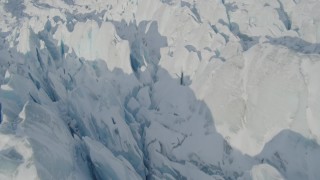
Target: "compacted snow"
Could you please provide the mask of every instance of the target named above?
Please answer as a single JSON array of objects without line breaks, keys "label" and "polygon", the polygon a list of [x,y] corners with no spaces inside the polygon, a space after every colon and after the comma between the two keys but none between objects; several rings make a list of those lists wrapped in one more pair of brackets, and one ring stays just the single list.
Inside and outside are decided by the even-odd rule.
[{"label": "compacted snow", "polygon": [[168,179],[265,180],[300,179],[319,180],[320,173],[320,2],[316,0],[183,0],[107,0],[0,0],[0,180],[15,179],[28,180],[39,179],[94,180],[117,179]]}]

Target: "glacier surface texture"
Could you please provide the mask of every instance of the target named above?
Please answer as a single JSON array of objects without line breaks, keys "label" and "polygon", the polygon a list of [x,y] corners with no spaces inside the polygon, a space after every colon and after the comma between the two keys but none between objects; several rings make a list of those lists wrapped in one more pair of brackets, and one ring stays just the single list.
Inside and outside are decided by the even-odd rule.
[{"label": "glacier surface texture", "polygon": [[158,180],[163,179],[174,180],[320,180],[320,1],[316,0],[0,0],[0,180]]}]

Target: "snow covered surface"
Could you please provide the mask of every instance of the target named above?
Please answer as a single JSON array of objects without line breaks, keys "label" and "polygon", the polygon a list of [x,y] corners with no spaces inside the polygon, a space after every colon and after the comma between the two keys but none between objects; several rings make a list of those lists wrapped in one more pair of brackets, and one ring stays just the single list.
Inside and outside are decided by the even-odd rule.
[{"label": "snow covered surface", "polygon": [[131,0],[127,1],[109,0],[0,0],[0,179],[66,179],[71,180],[106,179],[210,179],[299,180],[303,179],[318,180],[320,176],[320,21],[320,2],[316,0],[196,0]]}]

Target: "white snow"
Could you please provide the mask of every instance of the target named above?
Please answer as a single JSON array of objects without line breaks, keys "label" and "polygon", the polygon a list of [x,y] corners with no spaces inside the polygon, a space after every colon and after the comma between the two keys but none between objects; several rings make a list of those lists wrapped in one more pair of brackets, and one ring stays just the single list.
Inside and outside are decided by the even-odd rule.
[{"label": "white snow", "polygon": [[284,179],[281,175],[276,169],[271,166],[267,164],[260,164],[255,166],[251,169],[250,173],[246,173],[246,175],[241,179],[245,179],[262,180],[284,180]]}]

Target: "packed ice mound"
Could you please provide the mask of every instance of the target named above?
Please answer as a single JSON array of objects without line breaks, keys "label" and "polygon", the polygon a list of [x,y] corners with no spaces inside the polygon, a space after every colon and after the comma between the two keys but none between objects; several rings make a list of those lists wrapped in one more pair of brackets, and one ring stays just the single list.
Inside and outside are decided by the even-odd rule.
[{"label": "packed ice mound", "polygon": [[201,0],[197,1],[163,0],[112,1],[64,0],[55,1],[45,0],[32,1],[14,0],[0,0],[0,179],[161,179],[252,179],[256,180],[271,179],[304,179],[317,180],[320,175],[319,168],[320,150],[320,86],[319,79],[320,65],[319,2],[314,0],[232,1],[227,0],[217,1]]}]

